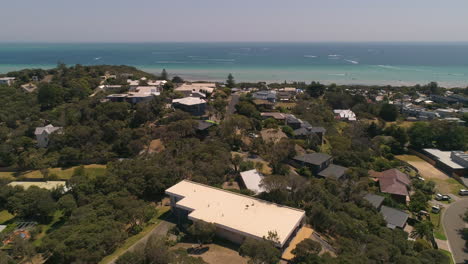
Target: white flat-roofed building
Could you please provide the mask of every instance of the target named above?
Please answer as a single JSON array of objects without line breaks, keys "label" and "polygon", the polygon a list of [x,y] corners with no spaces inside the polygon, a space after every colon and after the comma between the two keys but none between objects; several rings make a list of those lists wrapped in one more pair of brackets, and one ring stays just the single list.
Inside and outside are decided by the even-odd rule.
[{"label": "white flat-roofed building", "polygon": [[35,186],[39,188],[50,190],[56,189],[62,187],[64,187],[66,191],[66,182],[64,181],[43,181],[45,182],[37,181],[15,181],[8,184],[10,186],[20,186],[24,188],[25,190],[31,187],[31,186]]},{"label": "white flat-roofed building", "polygon": [[183,97],[185,98],[173,99],[172,101],[172,105],[174,108],[182,110],[190,113],[193,115],[199,116],[204,114],[205,113],[206,105],[206,101],[203,99],[196,97]]},{"label": "white flat-roofed building", "polygon": [[170,196],[172,210],[180,218],[187,218],[193,221],[203,221],[215,224],[217,228],[216,234],[235,243],[241,244],[248,237],[255,239],[262,239],[268,236],[269,232],[276,232],[278,239],[277,247],[284,248],[294,236],[296,232],[303,224],[305,217],[305,211],[280,205],[262,200],[220,189],[186,180],[184,180],[166,190],[166,194]]},{"label": "white flat-roofed building", "polygon": [[175,91],[182,92],[199,92],[212,94],[216,87],[216,84],[214,83],[185,83],[175,89]]},{"label": "white flat-roofed building", "polygon": [[[427,155],[431,159],[435,161],[435,166],[446,173],[450,176],[454,173],[461,177],[468,176],[468,154],[462,151],[444,151],[437,149],[425,148],[427,149],[423,149],[423,154]],[[468,178],[462,178],[462,180],[466,179],[468,184]]]},{"label": "white flat-roofed building", "polygon": [[247,171],[241,172],[240,171],[240,175],[243,182],[246,188],[252,191],[256,194],[258,194],[262,192],[265,192],[265,190],[261,185],[264,176],[255,169]]}]

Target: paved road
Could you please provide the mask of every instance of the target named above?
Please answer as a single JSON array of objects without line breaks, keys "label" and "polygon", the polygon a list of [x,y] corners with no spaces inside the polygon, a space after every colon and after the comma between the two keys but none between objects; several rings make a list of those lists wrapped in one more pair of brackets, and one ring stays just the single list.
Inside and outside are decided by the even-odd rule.
[{"label": "paved road", "polygon": [[238,94],[233,94],[232,93],[231,98],[227,107],[227,115],[233,115],[236,110],[235,106],[236,106],[239,101],[240,95]]},{"label": "paved road", "polygon": [[[175,225],[174,223],[163,220],[153,229],[153,230],[143,237],[137,242],[131,246],[126,250],[122,253],[122,255],[127,252],[129,251],[133,251],[136,247],[141,245],[145,245],[148,240],[152,235],[165,236],[170,229]],[[119,256],[118,256],[108,262],[108,264],[115,264],[115,262]]]},{"label": "paved road", "polygon": [[465,223],[461,217],[468,208],[468,198],[464,198],[454,202],[448,206],[443,215],[443,223],[444,227],[449,243],[450,248],[456,263],[463,263],[468,262],[468,251],[465,251],[465,241],[461,238],[460,230],[465,227]]}]

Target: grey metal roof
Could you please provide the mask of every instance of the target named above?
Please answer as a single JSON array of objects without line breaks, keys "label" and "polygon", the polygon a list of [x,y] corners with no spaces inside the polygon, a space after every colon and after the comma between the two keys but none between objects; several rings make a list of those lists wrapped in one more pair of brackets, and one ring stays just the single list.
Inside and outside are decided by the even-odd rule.
[{"label": "grey metal roof", "polygon": [[209,128],[214,125],[213,123],[202,120],[198,120],[197,123],[198,123],[197,126],[197,130],[204,130]]},{"label": "grey metal roof", "polygon": [[369,194],[371,193],[364,195],[364,199],[368,201],[373,206],[376,208],[379,208],[382,204],[385,198],[382,196],[374,194]]},{"label": "grey metal roof", "polygon": [[380,211],[384,218],[387,223],[387,227],[394,229],[396,227],[404,228],[402,227],[404,227],[409,216],[409,214],[403,211],[393,208],[385,206],[382,206],[381,211]]},{"label": "grey metal roof", "polygon": [[341,166],[333,164],[331,164],[325,169],[318,173],[319,176],[327,178],[332,178],[339,179],[345,175],[345,173],[348,169],[348,168]]},{"label": "grey metal roof", "polygon": [[315,165],[319,165],[332,158],[330,155],[323,153],[309,153],[311,154],[307,154],[294,157],[294,161],[295,160],[311,164]]}]

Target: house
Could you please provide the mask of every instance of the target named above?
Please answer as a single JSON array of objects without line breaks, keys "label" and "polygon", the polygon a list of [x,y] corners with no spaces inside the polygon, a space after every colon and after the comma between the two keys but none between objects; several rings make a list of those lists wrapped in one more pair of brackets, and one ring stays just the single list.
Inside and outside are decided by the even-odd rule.
[{"label": "house", "polygon": [[278,239],[275,244],[278,248],[283,249],[287,247],[289,243],[294,237],[295,233],[301,228],[305,221],[305,211],[273,203],[228,191],[201,184],[186,180],[184,180],[166,190],[166,194],[170,197],[170,201],[172,212],[178,219],[179,223],[187,220],[196,221],[201,221],[212,223],[216,226],[216,235],[237,244],[242,244],[246,238],[250,238],[260,240],[268,236],[269,232],[276,232]]},{"label": "house", "polygon": [[380,209],[385,198],[384,197],[379,195],[367,193],[363,198],[367,201],[375,208],[379,210]]},{"label": "house", "polygon": [[300,155],[293,158],[293,163],[302,167],[309,167],[314,174],[318,173],[326,168],[332,163],[333,159],[330,155],[323,153],[308,153],[310,154]]},{"label": "house", "polygon": [[286,125],[287,125],[294,129],[298,129],[302,127],[303,123],[304,122],[300,119],[291,114],[288,114],[286,118]]},{"label": "house", "polygon": [[468,97],[463,96],[458,94],[453,94],[449,96],[448,97],[452,99],[457,100],[458,103],[463,104],[468,104]]},{"label": "house", "polygon": [[411,182],[407,174],[402,172],[397,169],[391,169],[381,172],[373,172],[372,175],[378,179],[380,190],[382,193],[386,193],[391,194],[392,198],[393,198],[397,201],[402,203],[406,203],[409,199],[409,192],[408,190],[411,184]]},{"label": "house", "polygon": [[54,133],[62,133],[63,128],[61,127],[55,127],[51,124],[48,125],[44,127],[37,127],[35,130],[35,134],[37,141],[38,146],[43,148],[48,146],[49,140],[49,136]]},{"label": "house", "polygon": [[458,100],[448,97],[437,95],[431,95],[431,100],[434,102],[442,104],[455,104],[459,101]]},{"label": "house", "polygon": [[436,149],[427,148],[422,150],[424,155],[425,155],[433,161],[434,166],[441,170],[450,176],[455,174],[461,177],[465,177],[468,176],[468,154],[462,151],[443,151]]},{"label": "house", "polygon": [[174,108],[182,110],[191,113],[191,114],[196,116],[200,116],[205,114],[206,105],[206,101],[202,99],[195,97],[184,97],[186,98],[174,99],[172,101],[172,105]]},{"label": "house", "polygon": [[262,192],[266,192],[262,185],[262,181],[264,177],[264,176],[255,169],[247,171],[241,172],[240,171],[240,176],[243,184],[246,188],[252,191],[256,194],[258,194]]},{"label": "house", "polygon": [[216,84],[214,83],[185,83],[180,86],[174,89],[176,92],[180,92],[184,94],[186,93],[199,92],[206,94],[206,93],[210,94],[213,93],[216,88]]},{"label": "house", "polygon": [[204,138],[209,135],[209,128],[210,128],[215,125],[215,123],[204,120],[197,120],[196,132],[199,137],[200,138]]},{"label": "house", "polygon": [[265,100],[271,103],[276,103],[277,93],[276,91],[269,90],[265,90],[263,91],[258,91],[254,93],[253,93],[252,97],[256,100]]},{"label": "house", "polygon": [[38,87],[34,84],[30,83],[22,85],[21,84],[21,88],[24,89],[22,90],[28,93],[34,92],[37,88]]},{"label": "house", "polygon": [[254,105],[255,104],[258,107],[265,109],[274,109],[274,106],[275,104],[267,100],[263,100],[257,99],[252,101]]},{"label": "house", "polygon": [[387,224],[387,227],[393,229],[397,228],[404,229],[404,228],[409,217],[409,214],[401,210],[385,206],[382,206],[380,212],[382,215]]},{"label": "house", "polygon": [[124,101],[129,103],[136,104],[142,102],[151,100],[154,96],[159,96],[160,94],[160,88],[159,88],[155,86],[135,86],[137,87],[132,87],[128,93],[120,94],[112,94],[107,96],[106,99],[107,99],[113,102],[124,102]]},{"label": "house", "polygon": [[346,172],[348,169],[348,168],[341,166],[333,164],[330,164],[328,167],[321,171],[317,174],[319,177],[326,178],[332,178],[338,180],[342,180],[346,178]]},{"label": "house", "polygon": [[5,84],[9,86],[15,81],[15,77],[1,77],[0,80],[0,85],[4,84],[5,86]]},{"label": "house", "polygon": [[263,112],[265,113],[261,113],[261,117],[264,119],[272,118],[278,121],[285,122],[287,115],[279,112]]},{"label": "house", "polygon": [[356,117],[355,113],[352,110],[348,109],[337,109],[333,110],[333,111],[335,115],[335,118],[340,120],[355,121],[357,120]]},{"label": "house", "polygon": [[319,143],[319,144],[323,144],[323,138],[325,134],[326,130],[325,128],[321,127],[313,127],[309,125],[310,126],[304,126],[300,128],[293,131],[293,134],[294,138],[301,139],[308,139],[314,136],[316,136]]},{"label": "house", "polygon": [[27,189],[33,186],[44,189],[49,190],[53,190],[59,188],[64,188],[64,191],[68,190],[67,189],[66,185],[66,181],[13,181],[8,184],[8,185],[13,187],[17,186],[21,186],[25,189]]}]

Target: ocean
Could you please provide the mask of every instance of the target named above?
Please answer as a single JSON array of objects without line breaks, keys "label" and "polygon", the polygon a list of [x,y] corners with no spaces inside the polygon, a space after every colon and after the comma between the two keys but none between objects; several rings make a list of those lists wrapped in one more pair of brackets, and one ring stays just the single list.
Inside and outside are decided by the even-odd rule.
[{"label": "ocean", "polygon": [[27,68],[51,68],[56,66],[59,61],[67,64],[98,65],[103,64],[135,66],[148,72],[159,73],[164,67],[170,75],[178,75],[189,80],[225,80],[228,74],[232,73],[237,81],[260,81],[273,82],[296,81],[319,81],[323,83],[381,85],[404,85],[425,84],[434,80],[445,87],[468,87],[468,43],[62,43],[58,44],[44,43],[1,43],[0,48],[0,73]]}]

